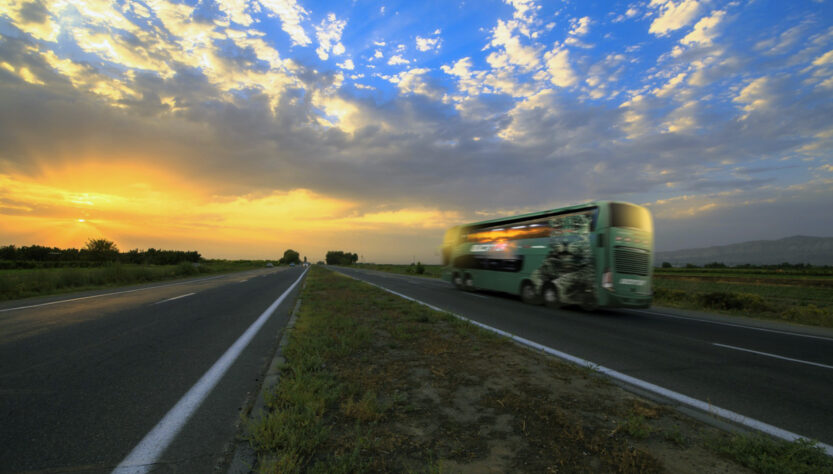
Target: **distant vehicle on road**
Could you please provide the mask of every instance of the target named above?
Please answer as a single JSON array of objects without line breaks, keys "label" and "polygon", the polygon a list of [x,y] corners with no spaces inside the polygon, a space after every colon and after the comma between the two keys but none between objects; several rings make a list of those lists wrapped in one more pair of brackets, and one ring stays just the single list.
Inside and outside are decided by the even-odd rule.
[{"label": "distant vehicle on road", "polygon": [[271,262],[267,262],[266,265],[267,268],[272,268],[274,266]]},{"label": "distant vehicle on road", "polygon": [[295,265],[294,261],[292,264],[291,262],[289,266],[291,267],[294,267]]},{"label": "distant vehicle on road", "polygon": [[442,249],[444,279],[465,290],[485,289],[520,295],[525,302],[550,306],[578,305],[587,310],[603,307],[648,308],[652,300],[653,223],[649,211],[644,207],[625,202],[597,201],[574,206],[472,223],[453,227],[446,232]]}]

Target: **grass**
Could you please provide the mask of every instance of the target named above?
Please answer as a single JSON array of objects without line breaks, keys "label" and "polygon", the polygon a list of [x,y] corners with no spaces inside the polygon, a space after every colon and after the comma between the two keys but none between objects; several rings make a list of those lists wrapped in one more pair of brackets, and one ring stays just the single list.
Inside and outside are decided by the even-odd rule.
[{"label": "grass", "polygon": [[[286,359],[278,385],[265,396],[267,410],[247,427],[247,438],[258,453],[257,472],[481,472],[489,469],[502,472],[674,472],[684,468],[691,472],[740,470],[743,461],[717,447],[729,444],[729,435],[627,392],[591,371],[512,344],[507,340],[445,313],[437,312],[320,267],[312,267],[303,291],[299,317],[283,352]],[[763,444],[758,450],[779,462],[792,455]],[[807,465],[825,468],[824,459],[807,456]],[[723,440],[712,448],[708,440]]]},{"label": "grass", "polygon": [[411,275],[435,278],[440,278],[443,267],[442,265],[431,265],[421,264],[424,270],[423,273],[418,273],[416,264],[378,264],[362,263],[352,265],[353,267],[399,274]]},{"label": "grass", "polygon": [[826,455],[823,450],[812,442],[804,440],[800,440],[793,442],[772,439],[758,434],[744,434],[732,436],[728,439],[714,439],[709,442],[711,449],[756,472],[770,474],[828,474],[833,473],[833,458]]},{"label": "grass", "polygon": [[729,314],[779,320],[824,327],[833,327],[833,279],[824,279],[804,280],[798,279],[788,280],[776,278],[758,280],[751,283],[746,276],[734,277],[726,274],[719,279],[704,278],[696,273],[683,277],[668,278],[660,273],[654,276],[654,303],[658,305],[700,310],[723,312]]},{"label": "grass", "polygon": [[263,267],[266,262],[252,261],[238,261],[210,260],[198,265],[186,262],[175,265],[146,265],[114,263],[96,267],[76,267],[0,270],[0,301],[86,290],[181,278],[205,274],[225,273]]}]

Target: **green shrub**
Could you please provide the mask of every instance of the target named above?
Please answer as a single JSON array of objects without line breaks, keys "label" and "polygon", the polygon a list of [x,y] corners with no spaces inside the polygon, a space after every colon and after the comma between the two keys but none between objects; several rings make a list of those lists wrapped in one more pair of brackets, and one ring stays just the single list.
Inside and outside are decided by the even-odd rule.
[{"label": "green shrub", "polygon": [[712,448],[757,472],[766,473],[788,473],[792,474],[805,473],[833,473],[833,458],[827,456],[823,449],[814,442],[803,440],[790,442],[768,438],[759,434],[752,435],[735,435],[727,442],[723,440],[711,443]]},{"label": "green shrub", "polygon": [[755,311],[767,311],[771,309],[762,297],[758,295],[742,293],[722,292],[699,293],[696,297],[698,302],[702,305],[707,308],[722,310]]},{"label": "green shrub", "polygon": [[60,270],[59,277],[59,287],[79,287],[87,284],[87,280],[84,274],[80,269],[68,267]]},{"label": "green shrub", "polygon": [[199,272],[198,268],[190,262],[184,262],[180,262],[176,268],[176,275],[182,275],[186,276],[198,274]]}]

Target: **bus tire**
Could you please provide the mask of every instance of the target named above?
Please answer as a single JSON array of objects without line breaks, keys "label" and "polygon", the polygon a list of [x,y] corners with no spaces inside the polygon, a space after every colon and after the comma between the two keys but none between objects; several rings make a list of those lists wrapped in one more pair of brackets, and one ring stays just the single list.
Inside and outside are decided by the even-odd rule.
[{"label": "bus tire", "polygon": [[520,291],[522,302],[529,304],[540,304],[540,298],[535,289],[535,286],[529,281],[525,281],[521,286],[521,291]]},{"label": "bus tire", "polygon": [[563,307],[559,299],[557,289],[552,283],[548,283],[543,286],[542,292],[542,298],[545,306],[549,308],[557,309]]},{"label": "bus tire", "polygon": [[452,276],[452,281],[454,285],[457,289],[462,290],[464,289],[463,281],[463,277],[458,272],[454,272]]},{"label": "bus tire", "polygon": [[475,288],[472,275],[468,273],[464,275],[463,280],[464,289],[471,291],[475,289]]}]

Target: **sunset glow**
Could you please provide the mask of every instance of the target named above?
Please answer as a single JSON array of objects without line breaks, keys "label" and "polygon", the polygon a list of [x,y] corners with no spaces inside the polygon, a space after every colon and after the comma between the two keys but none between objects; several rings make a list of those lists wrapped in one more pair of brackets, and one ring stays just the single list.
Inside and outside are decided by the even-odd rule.
[{"label": "sunset glow", "polygon": [[795,235],[833,235],[833,219],[801,217],[833,207],[833,10],[832,2],[722,1],[697,0],[608,3],[489,0],[473,3],[276,1],[147,1],[0,0],[0,244],[78,247],[91,238],[113,239],[122,250],[153,247],[199,251],[209,258],[278,258],[288,247],[319,261],[329,249],[360,253],[365,261],[390,262],[411,261],[438,262],[443,231],[454,224],[599,200],[623,200],[646,205],[654,215],[658,251]]}]

